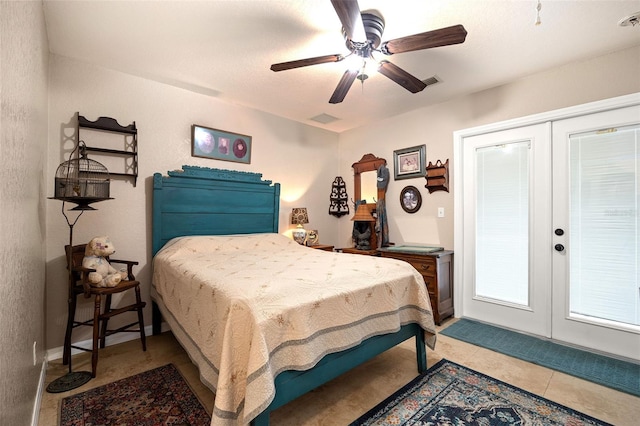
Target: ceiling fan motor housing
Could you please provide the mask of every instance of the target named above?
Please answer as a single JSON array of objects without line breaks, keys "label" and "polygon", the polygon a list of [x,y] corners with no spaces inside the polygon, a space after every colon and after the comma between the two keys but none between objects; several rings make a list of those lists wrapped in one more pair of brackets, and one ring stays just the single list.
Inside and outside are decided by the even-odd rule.
[{"label": "ceiling fan motor housing", "polygon": [[373,50],[377,49],[381,42],[385,24],[384,19],[380,16],[369,12],[361,13],[362,21],[367,39],[367,41],[360,42],[349,39],[343,27],[343,35],[346,40],[346,45],[349,50],[359,56],[365,58],[369,58]]},{"label": "ceiling fan motor housing", "polygon": [[365,28],[365,32],[368,40],[373,48],[376,49],[380,44],[382,39],[382,35],[384,31],[385,25],[384,19],[380,16],[369,12],[366,12],[361,14],[363,24]]}]

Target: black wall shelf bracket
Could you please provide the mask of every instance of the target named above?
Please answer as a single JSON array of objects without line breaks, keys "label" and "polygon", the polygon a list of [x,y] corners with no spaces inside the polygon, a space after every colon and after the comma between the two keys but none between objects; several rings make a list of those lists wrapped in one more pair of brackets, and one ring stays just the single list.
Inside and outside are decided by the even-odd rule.
[{"label": "black wall shelf bracket", "polygon": [[113,172],[109,172],[109,176],[116,176],[128,178],[132,178],[134,187],[136,186],[138,174],[138,151],[137,130],[135,121],[131,124],[126,126],[122,126],[114,119],[110,117],[101,117],[94,121],[89,120],[78,112],[77,115],[78,119],[77,130],[78,140],[80,140],[80,133],[81,129],[89,129],[110,132],[132,136],[131,143],[127,142],[126,149],[122,150],[104,148],[87,145],[85,150],[102,155],[111,155],[127,157],[131,159],[130,163],[126,165],[123,173]]}]

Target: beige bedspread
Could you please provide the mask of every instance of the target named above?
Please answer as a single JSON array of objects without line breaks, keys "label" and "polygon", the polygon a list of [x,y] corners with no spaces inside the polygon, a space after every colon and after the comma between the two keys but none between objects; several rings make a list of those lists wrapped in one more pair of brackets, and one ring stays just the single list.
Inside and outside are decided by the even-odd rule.
[{"label": "beige bedspread", "polygon": [[393,259],[329,252],[304,247],[279,234],[251,234],[239,236],[207,236],[185,237],[172,240],[155,256],[153,266],[153,295],[162,307],[163,316],[200,370],[201,378],[216,393],[212,424],[246,424],[267,407],[274,397],[274,378],[284,370],[305,370],[314,366],[324,355],[356,346],[368,337],[397,331],[401,325],[417,321],[425,331],[427,346],[435,346],[435,328],[427,292],[421,275],[407,263]]}]

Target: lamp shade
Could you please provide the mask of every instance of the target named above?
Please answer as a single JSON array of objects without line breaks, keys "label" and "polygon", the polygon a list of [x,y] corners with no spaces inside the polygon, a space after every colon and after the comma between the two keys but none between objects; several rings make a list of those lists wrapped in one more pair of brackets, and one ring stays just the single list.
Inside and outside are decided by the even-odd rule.
[{"label": "lamp shade", "polygon": [[292,216],[291,223],[295,225],[303,225],[309,223],[308,213],[306,208],[293,208],[292,212]]},{"label": "lamp shade", "polygon": [[376,220],[371,214],[371,213],[368,206],[365,203],[358,205],[355,215],[353,216],[351,220],[353,221],[364,222],[375,222]]}]

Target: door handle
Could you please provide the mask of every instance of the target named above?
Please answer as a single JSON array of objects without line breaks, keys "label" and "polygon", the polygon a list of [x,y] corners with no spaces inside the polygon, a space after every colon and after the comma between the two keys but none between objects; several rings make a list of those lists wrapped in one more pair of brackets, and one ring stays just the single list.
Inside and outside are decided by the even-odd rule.
[{"label": "door handle", "polygon": [[561,244],[556,244],[554,247],[555,250],[559,252],[560,252],[564,251],[565,247]]}]

